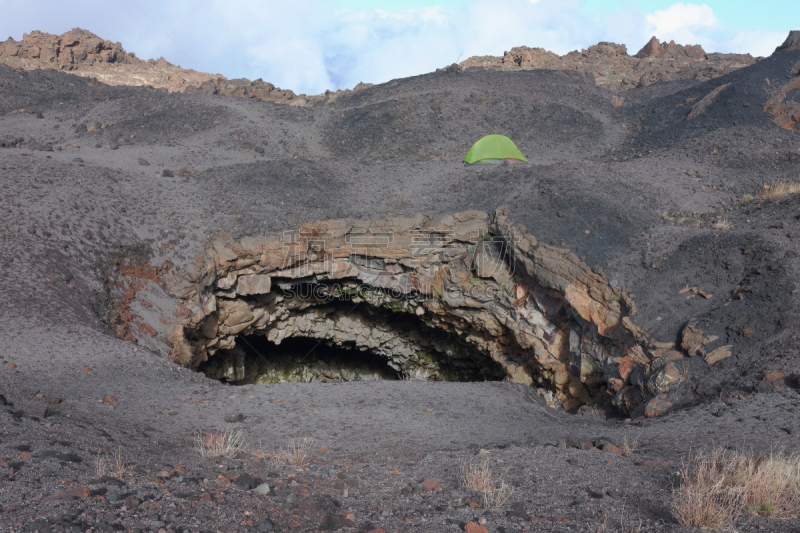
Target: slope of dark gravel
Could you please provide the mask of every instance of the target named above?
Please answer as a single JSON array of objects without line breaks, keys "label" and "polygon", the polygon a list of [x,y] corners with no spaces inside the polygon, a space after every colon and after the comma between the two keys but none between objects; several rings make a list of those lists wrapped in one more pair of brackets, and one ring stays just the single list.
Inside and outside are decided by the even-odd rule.
[{"label": "slope of dark gravel", "polygon": [[[550,71],[435,73],[392,82],[306,108],[217,96],[173,94],[146,88],[105,87],[59,72],[17,72],[0,65],[0,141],[9,140],[0,150],[0,395],[0,486],[0,526],[11,531],[185,531],[315,531],[340,527],[347,531],[457,531],[484,519],[489,531],[566,531],[629,530],[642,519],[642,531],[680,531],[668,507],[675,472],[688,453],[721,445],[764,454],[779,446],[794,450],[800,421],[797,295],[800,199],[761,200],[755,195],[765,182],[799,179],[799,133],[778,128],[762,109],[800,54],[791,51],[706,83],[669,81],[626,93],[621,107],[612,106],[612,94],[575,77]],[[633,295],[639,309],[633,320],[658,341],[673,341],[692,318],[720,345],[732,345],[734,356],[685,385],[682,409],[657,419],[621,420],[601,412],[570,415],[550,409],[530,389],[505,383],[439,383],[393,382],[229,387],[175,366],[146,349],[108,333],[105,271],[130,257],[149,257],[151,264],[189,264],[207,239],[224,232],[236,237],[281,232],[309,219],[341,217],[367,219],[384,215],[445,214],[472,209],[491,212],[502,205],[540,241],[569,248],[594,269]],[[240,428],[250,446],[281,447],[294,439],[314,438],[310,463],[302,468],[260,460],[248,453],[233,459],[200,458],[195,452],[195,435]],[[530,166],[467,168],[460,162],[474,141],[488,133],[508,134],[531,160]],[[485,458],[515,491],[500,508],[486,508],[478,495],[457,485],[460,464]],[[118,452],[131,467],[123,483],[98,479],[95,458]],[[747,518],[736,524],[739,531],[793,531],[794,524]],[[698,119],[684,120],[695,102],[723,83],[732,83]],[[628,457],[589,449],[600,437],[635,448]],[[247,493],[246,473],[271,485],[269,496]],[[418,489],[424,478],[439,478],[441,492]],[[680,292],[689,284],[712,294],[708,300]],[[174,303],[149,286],[156,303],[170,309]],[[786,375],[770,385],[763,378],[772,370]],[[228,414],[242,414],[239,422],[224,422]]]}]

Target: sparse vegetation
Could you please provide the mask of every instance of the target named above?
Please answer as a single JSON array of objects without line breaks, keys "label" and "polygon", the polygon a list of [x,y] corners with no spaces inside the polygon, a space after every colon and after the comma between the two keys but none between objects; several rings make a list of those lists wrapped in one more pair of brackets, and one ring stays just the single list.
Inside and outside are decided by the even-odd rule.
[{"label": "sparse vegetation", "polygon": [[191,346],[185,338],[184,331],[182,326],[177,325],[169,329],[167,336],[167,340],[171,343],[172,347],[170,351],[169,356],[174,363],[183,366],[187,366],[191,361],[194,355]]},{"label": "sparse vegetation", "polygon": [[629,441],[627,434],[624,438],[622,443],[620,447],[624,456],[629,457],[634,453],[640,451],[640,449],[638,446],[638,440],[634,438],[633,442]]},{"label": "sparse vegetation", "polygon": [[466,461],[460,466],[459,481],[461,486],[468,489],[481,493],[484,502],[484,506],[488,508],[499,508],[506,504],[514,494],[514,488],[502,480],[502,476],[497,476],[492,470],[489,457],[487,456],[478,464],[472,461]]},{"label": "sparse vegetation", "polygon": [[246,448],[244,436],[241,430],[229,430],[222,433],[211,432],[204,434],[198,433],[196,437],[196,450],[199,455],[203,457],[222,457],[233,458],[244,452]]},{"label": "sparse vegetation", "polygon": [[762,188],[758,193],[759,196],[768,199],[774,200],[792,194],[800,193],[800,181],[793,181],[789,182],[779,182],[775,184],[764,184]]},{"label": "sparse vegetation", "polygon": [[622,106],[624,102],[624,97],[618,95],[614,95],[616,96],[613,96],[611,101],[612,105],[614,108],[618,108]]},{"label": "sparse vegetation", "polygon": [[769,457],[753,457],[737,452],[731,452],[718,448],[710,453],[700,454],[685,462],[680,473],[683,483],[674,491],[672,505],[673,513],[680,524],[719,529],[730,527],[740,515],[747,514],[776,519],[795,519],[800,513],[800,455],[773,454]]},{"label": "sparse vegetation", "polygon": [[632,521],[626,518],[624,505],[623,504],[619,519],[619,526],[617,527],[609,526],[609,518],[607,514],[604,519],[604,520],[595,531],[595,533],[610,533],[614,532],[625,533],[638,533],[642,530],[643,524],[641,518],[636,521]]},{"label": "sparse vegetation", "polygon": [[120,447],[111,456],[98,454],[95,460],[95,465],[96,473],[98,477],[108,476],[122,480],[128,475],[132,474],[132,469],[122,458],[122,452]]},{"label": "sparse vegetation", "polygon": [[732,225],[727,219],[720,219],[712,224],[712,228],[716,229],[720,229],[727,230],[731,229]]},{"label": "sparse vegetation", "polygon": [[311,450],[314,446],[314,439],[307,438],[292,441],[282,448],[266,450],[262,444],[253,453],[254,456],[266,460],[275,465],[281,465],[290,464],[294,466],[305,466],[309,464]]}]

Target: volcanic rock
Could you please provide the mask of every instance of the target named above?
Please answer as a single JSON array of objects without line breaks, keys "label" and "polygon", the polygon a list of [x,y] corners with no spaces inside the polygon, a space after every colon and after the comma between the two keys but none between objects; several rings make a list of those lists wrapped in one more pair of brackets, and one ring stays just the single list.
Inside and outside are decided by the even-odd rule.
[{"label": "volcanic rock", "polygon": [[516,47],[504,53],[504,57],[482,56],[471,57],[460,64],[463,69],[474,67],[495,70],[551,69],[565,71],[573,71],[592,76],[595,84],[615,91],[647,86],[657,81],[667,81],[686,79],[710,80],[754,63],[758,59],[746,54],[730,54],[706,53],[700,45],[680,45],[673,42],[660,42],[655,36],[634,56],[628,55],[626,46],[603,41],[584,50],[570,52],[562,57],[541,48]]}]

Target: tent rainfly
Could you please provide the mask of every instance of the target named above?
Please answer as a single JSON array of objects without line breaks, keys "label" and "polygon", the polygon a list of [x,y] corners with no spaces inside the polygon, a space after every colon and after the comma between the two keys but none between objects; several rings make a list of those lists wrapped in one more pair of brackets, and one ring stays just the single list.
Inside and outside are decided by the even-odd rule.
[{"label": "tent rainfly", "polygon": [[501,164],[505,162],[511,163],[528,162],[525,157],[508,137],[501,135],[492,134],[484,137],[477,141],[470,150],[464,160],[467,164]]}]

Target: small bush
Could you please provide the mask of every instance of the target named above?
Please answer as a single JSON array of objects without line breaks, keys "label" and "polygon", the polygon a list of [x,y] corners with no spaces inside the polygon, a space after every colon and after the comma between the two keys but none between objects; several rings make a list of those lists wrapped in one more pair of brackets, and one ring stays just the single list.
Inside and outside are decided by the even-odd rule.
[{"label": "small bush", "polygon": [[290,464],[296,466],[306,466],[310,461],[310,452],[314,445],[314,440],[310,438],[305,438],[298,440],[293,440],[284,447],[278,449],[266,450],[261,445],[258,450],[254,451],[253,455],[259,458],[264,459],[275,465],[281,465]]},{"label": "small bush", "polygon": [[496,477],[492,470],[489,457],[485,457],[478,465],[471,461],[464,462],[460,468],[459,482],[462,487],[481,493],[484,501],[484,506],[488,508],[498,508],[503,506],[510,500],[514,493],[514,488],[504,482],[500,476]]},{"label": "small bush", "polygon": [[130,475],[132,472],[132,468],[126,464],[122,458],[121,447],[109,457],[108,455],[98,455],[95,460],[95,465],[96,473],[98,477],[108,476],[122,480],[123,480],[126,475]]},{"label": "small bush", "polygon": [[781,182],[774,184],[764,184],[763,188],[758,192],[759,196],[769,199],[778,199],[787,195],[800,193],[800,181],[796,181],[792,182]]},{"label": "small bush", "polygon": [[800,456],[777,454],[767,457],[751,457],[738,452],[728,452],[722,449],[717,449],[708,454],[699,454],[684,464],[681,470],[682,484],[674,493],[672,504],[673,513],[680,524],[719,529],[730,527],[740,515],[747,514],[776,519],[788,519],[797,517],[800,512]]},{"label": "small bush", "polygon": [[240,429],[236,431],[230,430],[223,433],[215,433],[211,432],[204,434],[198,433],[196,437],[196,450],[199,455],[203,457],[222,457],[233,458],[245,451],[245,442],[243,433]]}]

